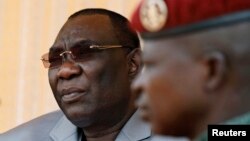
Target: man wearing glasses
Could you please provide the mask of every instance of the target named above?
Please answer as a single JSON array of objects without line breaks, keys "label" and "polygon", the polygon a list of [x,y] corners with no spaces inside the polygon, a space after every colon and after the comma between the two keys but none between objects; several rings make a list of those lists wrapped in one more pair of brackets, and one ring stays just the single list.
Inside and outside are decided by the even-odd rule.
[{"label": "man wearing glasses", "polygon": [[55,98],[59,106],[63,112],[56,112],[46,115],[16,128],[2,135],[0,139],[6,141],[10,140],[29,141],[101,141],[144,141],[149,140],[151,132],[148,126],[138,118],[134,102],[137,96],[132,94],[130,90],[130,85],[135,76],[140,70],[140,46],[138,37],[135,31],[130,29],[128,20],[119,14],[103,9],[86,9],[73,14],[64,25],[60,31],[53,45],[46,54],[42,56],[42,60],[45,66],[48,70],[49,82]]}]

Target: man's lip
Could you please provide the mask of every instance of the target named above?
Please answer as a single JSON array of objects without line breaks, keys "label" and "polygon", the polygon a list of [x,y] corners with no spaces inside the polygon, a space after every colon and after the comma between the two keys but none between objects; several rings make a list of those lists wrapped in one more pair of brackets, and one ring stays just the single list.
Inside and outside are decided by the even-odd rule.
[{"label": "man's lip", "polygon": [[79,100],[82,96],[86,94],[86,91],[82,89],[76,88],[70,88],[66,89],[63,89],[62,92],[62,101],[66,103],[71,103]]},{"label": "man's lip", "polygon": [[84,89],[72,87],[71,88],[63,89],[61,92],[62,96],[67,95],[74,93],[83,93],[86,91]]}]

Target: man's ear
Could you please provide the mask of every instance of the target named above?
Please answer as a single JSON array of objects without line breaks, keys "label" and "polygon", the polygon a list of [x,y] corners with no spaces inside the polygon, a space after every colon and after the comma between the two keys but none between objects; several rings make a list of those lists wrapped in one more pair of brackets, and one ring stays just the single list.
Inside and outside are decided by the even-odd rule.
[{"label": "man's ear", "polygon": [[207,69],[206,71],[206,75],[205,82],[206,80],[204,87],[206,91],[212,91],[217,89],[222,85],[223,85],[226,75],[227,71],[227,62],[225,54],[221,53],[223,52],[215,51],[217,52],[213,52],[207,53],[203,59],[203,63],[205,64]]},{"label": "man's ear", "polygon": [[129,53],[127,57],[128,61],[128,67],[129,65],[128,73],[131,79],[135,78],[138,73],[140,72],[142,66],[141,62],[142,64],[141,57],[141,49],[139,48],[135,48],[137,49],[134,49]]}]

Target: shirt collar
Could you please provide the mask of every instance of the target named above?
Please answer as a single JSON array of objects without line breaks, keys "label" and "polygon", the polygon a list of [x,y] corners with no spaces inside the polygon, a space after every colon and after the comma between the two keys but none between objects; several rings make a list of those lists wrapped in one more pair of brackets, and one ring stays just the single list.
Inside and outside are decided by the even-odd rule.
[{"label": "shirt collar", "polygon": [[64,115],[58,122],[55,127],[54,127],[50,133],[50,137],[55,141],[68,141],[72,140],[77,141],[79,137],[78,136],[77,131],[77,127],[70,122]]},{"label": "shirt collar", "polygon": [[151,130],[149,124],[143,122],[139,116],[138,110],[137,110],[128,121],[122,129],[121,131],[118,135],[116,141],[118,141],[123,138],[124,139],[126,139],[130,141],[137,141],[148,138],[151,136]]},{"label": "shirt collar", "polygon": [[[151,130],[149,124],[143,122],[139,116],[138,111],[136,111],[127,122],[122,129],[118,135],[116,139],[116,141],[125,141],[123,140],[130,141],[137,141],[148,138],[151,136]],[[54,127],[50,133],[50,137],[55,141],[69,141],[71,140],[78,141],[80,136],[77,132],[77,127],[70,122],[64,115],[58,122],[55,127]]]}]

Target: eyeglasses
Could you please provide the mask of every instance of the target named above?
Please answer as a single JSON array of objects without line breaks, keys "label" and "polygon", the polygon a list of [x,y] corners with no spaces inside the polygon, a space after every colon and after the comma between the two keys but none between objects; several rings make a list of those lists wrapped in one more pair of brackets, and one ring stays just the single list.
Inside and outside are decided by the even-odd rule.
[{"label": "eyeglasses", "polygon": [[60,67],[67,58],[67,54],[69,54],[74,61],[77,62],[83,61],[90,53],[100,52],[102,50],[117,48],[123,48],[121,47],[130,48],[125,46],[119,45],[90,45],[88,46],[77,46],[73,47],[69,50],[65,51],[59,50],[51,50],[50,52],[43,55],[42,55],[41,59],[45,68],[53,68]]}]

